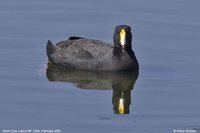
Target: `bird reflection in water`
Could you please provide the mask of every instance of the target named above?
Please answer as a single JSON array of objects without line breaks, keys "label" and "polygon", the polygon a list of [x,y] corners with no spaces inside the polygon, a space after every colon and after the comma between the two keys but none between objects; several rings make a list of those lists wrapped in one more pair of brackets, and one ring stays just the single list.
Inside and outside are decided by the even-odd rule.
[{"label": "bird reflection in water", "polygon": [[113,94],[112,99],[113,109],[115,114],[129,114],[129,107],[131,103],[131,91],[133,90],[136,79],[137,81],[138,75],[138,71],[129,72],[119,72],[89,71],[70,69],[68,69],[57,66],[51,63],[48,63],[48,66],[46,71],[46,75],[48,79],[48,80],[53,82],[55,81],[72,83],[76,85],[79,88],[83,89],[104,90],[113,90]]}]

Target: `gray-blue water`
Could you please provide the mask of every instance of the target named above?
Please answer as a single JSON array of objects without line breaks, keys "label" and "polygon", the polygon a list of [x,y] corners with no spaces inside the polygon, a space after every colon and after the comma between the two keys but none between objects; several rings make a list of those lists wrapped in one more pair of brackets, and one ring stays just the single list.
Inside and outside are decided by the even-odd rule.
[{"label": "gray-blue water", "polygon": [[[36,0],[32,1],[22,0],[1,0],[0,3],[0,126],[1,132],[11,129],[35,129],[39,130],[46,129],[58,129],[63,133],[103,133],[101,132],[116,133],[122,132],[131,133],[172,133],[179,129],[184,131],[189,130],[199,132],[200,126],[200,87],[199,89],[200,81],[200,25],[199,8],[200,0],[129,0],[123,1],[91,0],[62,0],[58,1],[50,0]],[[113,31],[115,26],[119,24],[127,24],[132,27],[133,37],[133,47],[140,64],[140,73],[138,78],[131,93],[131,98],[130,113],[126,115],[119,115],[114,113],[112,101],[113,93],[112,89],[104,90],[87,87],[83,89],[75,83],[71,82],[51,82],[46,75],[47,64],[46,49],[45,51],[46,42],[50,39],[55,43],[65,39],[71,35],[76,35],[103,40],[108,42],[112,42]],[[111,83],[105,84],[107,79],[99,85],[104,89]]]}]

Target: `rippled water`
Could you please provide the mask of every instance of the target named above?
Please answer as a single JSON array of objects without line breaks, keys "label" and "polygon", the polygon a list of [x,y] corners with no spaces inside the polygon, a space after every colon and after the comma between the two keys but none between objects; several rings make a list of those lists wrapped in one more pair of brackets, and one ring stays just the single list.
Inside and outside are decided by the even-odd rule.
[{"label": "rippled water", "polygon": [[[199,104],[200,96],[200,91],[199,87],[200,83],[200,63],[199,59],[200,55],[200,19],[199,15],[200,9],[198,0],[170,0],[166,1],[162,0],[155,0],[99,1],[95,0],[91,1],[87,0],[83,1],[78,0],[68,1],[61,0],[59,1],[48,0],[38,1],[16,0],[2,1],[0,3],[0,112],[0,129],[39,129],[60,129],[63,133],[92,132],[107,132],[111,133],[124,132],[135,132],[144,133],[148,132],[167,133],[172,132],[177,129],[194,129],[199,133],[200,125],[200,108]],[[71,35],[76,35],[108,41],[112,42],[113,31],[114,27],[119,24],[129,24],[133,29],[133,47],[140,64],[140,74],[134,85],[134,79],[129,81],[126,76],[99,74],[82,73],[82,74],[61,72],[63,70],[48,71],[47,66],[47,60],[45,48],[47,40],[51,39],[54,43],[65,39]],[[130,88],[128,92],[122,92],[128,96],[129,105],[129,113],[126,115],[116,115],[115,101],[120,99],[122,91],[112,89],[120,86],[122,88]]]}]

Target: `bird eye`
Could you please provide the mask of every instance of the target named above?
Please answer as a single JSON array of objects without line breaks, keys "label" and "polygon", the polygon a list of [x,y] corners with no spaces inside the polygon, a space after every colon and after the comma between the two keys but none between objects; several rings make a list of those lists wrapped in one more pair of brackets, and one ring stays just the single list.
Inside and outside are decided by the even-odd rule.
[{"label": "bird eye", "polygon": [[116,33],[118,33],[122,30],[120,28],[116,27],[115,30]]},{"label": "bird eye", "polygon": [[128,26],[125,27],[127,28],[125,28],[127,32],[130,32],[131,30],[132,29]]}]

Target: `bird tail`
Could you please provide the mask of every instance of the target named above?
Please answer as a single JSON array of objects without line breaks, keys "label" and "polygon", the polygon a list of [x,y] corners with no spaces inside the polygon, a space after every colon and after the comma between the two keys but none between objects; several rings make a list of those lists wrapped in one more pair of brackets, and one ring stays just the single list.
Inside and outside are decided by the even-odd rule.
[{"label": "bird tail", "polygon": [[55,50],[56,52],[56,48],[50,40],[47,42],[46,51],[47,55],[50,61],[51,59],[50,55],[54,53]]}]

